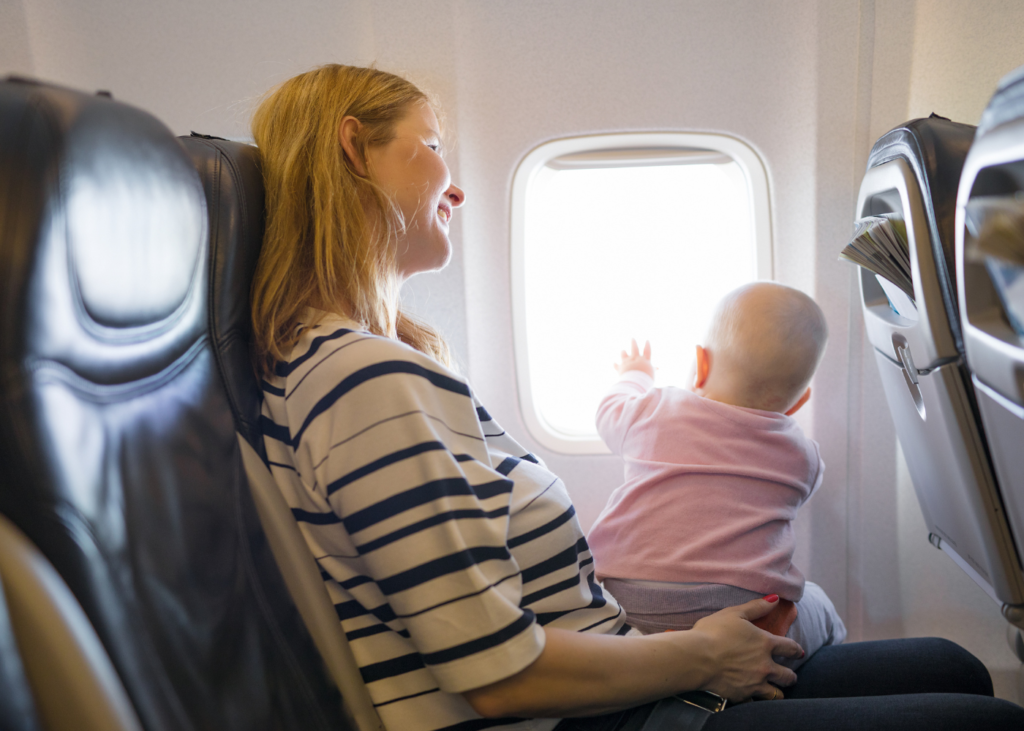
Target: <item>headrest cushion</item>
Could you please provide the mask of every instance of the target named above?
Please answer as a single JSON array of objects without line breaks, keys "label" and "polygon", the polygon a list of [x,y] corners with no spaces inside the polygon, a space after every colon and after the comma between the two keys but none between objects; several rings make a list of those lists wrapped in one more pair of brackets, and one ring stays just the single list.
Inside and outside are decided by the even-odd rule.
[{"label": "headrest cushion", "polygon": [[157,120],[129,108],[98,100],[84,107],[68,133],[66,154],[61,176],[73,280],[87,314],[100,325],[111,327],[139,327],[164,320],[183,304],[194,281],[198,255],[205,233],[205,195],[192,167]]}]

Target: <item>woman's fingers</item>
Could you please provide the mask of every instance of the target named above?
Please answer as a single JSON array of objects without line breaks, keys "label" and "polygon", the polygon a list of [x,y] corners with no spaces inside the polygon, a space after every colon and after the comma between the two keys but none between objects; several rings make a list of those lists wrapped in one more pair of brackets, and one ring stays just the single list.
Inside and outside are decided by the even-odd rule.
[{"label": "woman's fingers", "polygon": [[767,684],[758,689],[758,691],[753,697],[760,700],[780,700],[784,698],[784,695],[782,690],[770,684]]},{"label": "woman's fingers", "polygon": [[792,670],[774,662],[772,669],[768,674],[767,681],[776,686],[785,687],[791,686],[797,682],[797,674]]},{"label": "woman's fingers", "polygon": [[778,605],[779,599],[778,595],[772,594],[760,599],[756,599],[732,608],[733,610],[737,611],[740,617],[752,622],[760,619],[775,610]]},{"label": "woman's fingers", "polygon": [[803,657],[805,653],[803,648],[795,641],[789,638],[784,637],[772,636],[775,641],[775,645],[772,650],[772,655],[795,659]]}]

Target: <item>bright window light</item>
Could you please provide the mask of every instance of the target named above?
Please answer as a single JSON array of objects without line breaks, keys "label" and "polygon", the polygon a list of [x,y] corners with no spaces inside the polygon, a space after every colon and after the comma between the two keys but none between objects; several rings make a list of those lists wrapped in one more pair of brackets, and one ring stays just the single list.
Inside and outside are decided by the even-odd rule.
[{"label": "bright window light", "polygon": [[749,281],[771,278],[767,187],[760,161],[750,148],[731,138],[714,135],[619,135],[557,141],[532,152],[518,170],[513,193],[513,286],[517,365],[524,417],[531,432],[546,447],[569,454],[606,452],[595,431],[594,415],[601,396],[617,376],[612,365],[631,338],[652,343],[658,385],[686,385],[696,346],[703,339],[713,308],[723,294]]}]

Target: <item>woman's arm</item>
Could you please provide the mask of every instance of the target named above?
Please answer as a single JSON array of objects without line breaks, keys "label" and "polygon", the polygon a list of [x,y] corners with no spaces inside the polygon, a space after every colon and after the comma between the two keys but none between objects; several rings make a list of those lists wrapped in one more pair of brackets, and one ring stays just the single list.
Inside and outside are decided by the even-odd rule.
[{"label": "woman's arm", "polygon": [[594,715],[651,702],[686,690],[707,689],[736,702],[760,695],[775,695],[773,684],[787,686],[796,681],[795,673],[773,662],[771,656],[800,657],[804,651],[794,641],[764,632],[750,623],[774,610],[775,604],[762,599],[727,609],[699,621],[692,630],[639,637],[624,637],[587,634],[555,629],[545,629],[546,646],[537,660],[521,672],[503,680],[462,694],[481,716],[565,717]]}]

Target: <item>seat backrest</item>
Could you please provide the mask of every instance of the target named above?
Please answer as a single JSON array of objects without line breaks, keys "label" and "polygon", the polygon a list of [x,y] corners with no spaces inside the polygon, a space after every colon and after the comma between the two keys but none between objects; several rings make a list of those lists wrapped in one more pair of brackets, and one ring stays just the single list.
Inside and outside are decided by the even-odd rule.
[{"label": "seat backrest", "polygon": [[936,116],[910,121],[881,137],[871,151],[857,206],[858,217],[894,212],[904,219],[910,252],[914,300],[893,305],[876,276],[863,269],[859,271],[864,319],[896,430],[933,544],[945,550],[997,603],[1010,605],[1024,602],[1024,580],[990,464],[970,382],[963,364],[959,310],[953,285],[955,195],[961,172],[975,129]]},{"label": "seat backrest", "polygon": [[338,696],[288,595],[270,551],[247,486],[235,436],[235,420],[208,331],[209,246],[206,201],[201,181],[182,147],[162,124],[143,112],[110,100],[35,83],[0,82],[0,462],[0,508],[53,564],[87,614],[125,686],[143,726],[150,731],[206,729],[345,729]]},{"label": "seat backrest", "polygon": [[0,728],[16,731],[41,731],[36,705],[28,679],[26,675],[21,651],[16,640],[14,627],[7,604],[5,587],[0,573]]},{"label": "seat backrest", "polygon": [[257,149],[250,145],[194,134],[181,140],[203,182],[210,210],[211,280],[210,292],[211,330],[216,358],[226,385],[239,434],[246,471],[260,517],[291,594],[334,682],[342,693],[345,712],[353,728],[362,731],[383,731],[383,725],[372,703],[321,574],[291,512],[266,465],[266,456],[259,420],[261,412],[261,391],[249,353],[250,321],[249,292],[263,237],[264,193]]},{"label": "seat backrest", "polygon": [[266,457],[259,422],[262,397],[249,352],[251,331],[250,288],[261,248],[264,228],[264,191],[258,151],[250,145],[194,133],[179,140],[197,171],[207,199],[210,231],[210,284],[209,288],[210,330],[215,358],[223,379],[237,430],[261,457]]},{"label": "seat backrest", "polygon": [[957,187],[962,167],[974,136],[975,128],[933,115],[929,118],[913,120],[886,133],[872,147],[867,165],[868,171],[895,160],[902,160],[908,165],[919,188],[923,217],[926,226],[930,265],[935,275],[920,283],[928,300],[936,295],[942,310],[931,313],[930,327],[936,351],[942,353],[948,352],[947,337],[952,338],[952,347],[961,354],[963,350],[955,283],[954,222]]},{"label": "seat backrest", "polygon": [[[21,696],[16,710],[0,700],[0,728],[21,731],[36,729],[36,708],[41,726],[50,731],[141,731],[141,726],[122,684],[91,625],[67,587],[46,559],[8,519],[0,515],[0,578],[4,588],[0,600],[0,619],[10,630],[18,646],[0,640],[4,661],[0,696],[9,700],[16,692]],[[14,674],[23,667],[23,676]]]},{"label": "seat backrest", "polygon": [[[1018,550],[1024,547],[1024,367],[1024,332],[1020,331],[1020,315],[1024,300],[1019,284],[1024,282],[1024,266],[971,254],[975,240],[993,214],[1007,210],[1024,222],[1024,66],[1005,77],[983,114],[974,143],[967,158],[959,188],[955,228],[956,244],[956,264],[960,312],[963,324],[966,357],[1003,502]],[[1011,287],[1018,282],[1009,302],[1000,296],[994,277]],[[1024,606],[1005,610],[1012,621],[1024,627]],[[1016,241],[1020,251],[1024,251],[1024,234]],[[1006,307],[1014,308],[1017,317],[1011,318]]]}]

